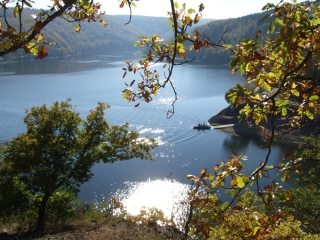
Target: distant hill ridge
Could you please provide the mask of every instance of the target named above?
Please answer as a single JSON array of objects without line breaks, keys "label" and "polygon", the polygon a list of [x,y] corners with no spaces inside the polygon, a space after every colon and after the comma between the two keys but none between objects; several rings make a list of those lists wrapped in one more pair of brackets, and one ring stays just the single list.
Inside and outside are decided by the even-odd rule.
[{"label": "distant hill ridge", "polygon": [[[42,32],[45,36],[47,41],[57,42],[57,46],[49,47],[49,57],[62,57],[67,55],[90,54],[116,54],[124,52],[134,52],[142,50],[133,46],[138,36],[151,36],[156,33],[162,38],[167,39],[172,38],[173,34],[170,26],[166,25],[168,17],[159,17],[139,16],[133,15],[130,24],[125,25],[129,20],[129,15],[106,15],[104,18],[108,24],[105,28],[99,23],[81,23],[81,33],[74,33],[74,25],[62,19],[57,19],[53,22],[47,25]],[[197,24],[190,28],[190,32],[196,29],[201,32],[204,32],[214,40],[218,40],[227,26],[228,28],[225,38],[226,43],[235,43],[240,39],[250,37],[261,28],[267,29],[267,24],[259,22],[265,14],[261,13],[259,14],[254,14],[239,18],[222,20],[203,19]],[[196,56],[197,61],[215,63],[227,63],[230,59],[230,54],[221,49],[210,49],[197,54],[191,53]],[[33,56],[26,56],[22,50],[4,57],[4,60],[30,59]],[[24,21],[31,19],[31,15],[40,10],[29,9],[25,9],[22,17]],[[8,10],[9,16],[9,21],[18,21],[13,16],[12,11]]]}]

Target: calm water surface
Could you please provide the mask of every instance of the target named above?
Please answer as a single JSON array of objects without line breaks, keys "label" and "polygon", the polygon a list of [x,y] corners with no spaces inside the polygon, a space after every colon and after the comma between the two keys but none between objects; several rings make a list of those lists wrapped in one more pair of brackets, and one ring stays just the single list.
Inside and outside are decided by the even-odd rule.
[{"label": "calm water surface", "polygon": [[[110,125],[121,124],[125,122],[130,122],[130,128],[139,132],[144,136],[156,137],[161,145],[152,152],[156,161],[143,161],[138,159],[110,164],[99,164],[93,167],[94,177],[81,187],[80,197],[87,201],[110,196],[128,184],[169,179],[173,179],[179,183],[189,183],[185,179],[187,174],[198,175],[204,167],[210,169],[222,160],[227,160],[232,150],[245,154],[249,159],[247,168],[248,173],[253,170],[264,158],[266,150],[260,149],[260,145],[255,142],[236,137],[229,136],[216,130],[199,131],[191,129],[193,124],[205,122],[211,117],[227,106],[223,96],[226,91],[237,83],[242,83],[243,79],[239,76],[231,76],[229,68],[198,65],[180,66],[175,69],[173,79],[180,100],[175,104],[175,115],[168,120],[165,115],[170,107],[173,93],[169,86],[160,92],[159,96],[151,103],[143,103],[137,108],[133,108],[133,104],[127,102],[121,98],[121,92],[125,87],[124,81],[130,83],[133,79],[140,80],[138,75],[129,75],[122,79],[125,56],[95,56],[94,59],[73,59],[53,61],[48,60],[0,66],[0,143],[5,142],[25,130],[23,119],[26,109],[44,104],[50,105],[57,100],[61,101],[71,97],[76,110],[84,117],[88,114],[89,110],[95,108],[98,101],[105,102],[112,106],[106,113],[106,117]],[[290,150],[290,145],[274,145],[272,156],[272,160],[275,164],[280,159],[279,154],[283,154]],[[165,71],[161,66],[155,66],[161,75]]]}]

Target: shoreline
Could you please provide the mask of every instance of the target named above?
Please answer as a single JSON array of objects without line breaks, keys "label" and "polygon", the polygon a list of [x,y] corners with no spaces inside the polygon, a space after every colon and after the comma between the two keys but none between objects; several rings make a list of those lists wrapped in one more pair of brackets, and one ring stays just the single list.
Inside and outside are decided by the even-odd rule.
[{"label": "shoreline", "polygon": [[[242,109],[238,106],[237,108],[231,105],[226,108],[222,110],[217,114],[210,118],[208,121],[211,126],[220,125],[230,124],[234,124],[234,127],[229,127],[218,129],[214,129],[224,133],[233,136],[241,137],[246,139],[258,141],[262,140],[266,136],[271,132],[270,124],[266,123],[262,124],[265,128],[264,132],[259,131],[256,125],[249,127],[247,123],[238,121],[239,110]],[[281,126],[283,122],[280,118],[275,120],[275,126],[280,126],[276,129],[276,133],[280,137],[275,137],[274,142],[283,142],[287,143],[298,144],[300,137],[312,134],[320,134],[320,126],[319,121],[307,121],[302,129],[297,129],[291,132],[281,136],[280,135],[282,129]]]}]

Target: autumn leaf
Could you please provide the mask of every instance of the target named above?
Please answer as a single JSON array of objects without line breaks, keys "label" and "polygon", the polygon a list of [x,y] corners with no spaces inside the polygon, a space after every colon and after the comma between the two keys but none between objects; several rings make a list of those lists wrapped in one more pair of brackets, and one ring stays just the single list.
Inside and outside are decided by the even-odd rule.
[{"label": "autumn leaf", "polygon": [[281,178],[282,182],[286,182],[290,180],[290,175],[288,171],[285,171],[285,172]]},{"label": "autumn leaf", "polygon": [[272,190],[272,186],[270,185],[268,185],[264,187],[264,190],[267,192],[271,192]]},{"label": "autumn leaf", "polygon": [[18,15],[19,17],[20,11],[20,7],[18,3],[17,2],[16,6],[15,6],[13,11],[15,19]]},{"label": "autumn leaf", "polygon": [[236,153],[233,149],[232,151],[232,155],[237,156],[238,156],[237,151]]},{"label": "autumn leaf", "polygon": [[37,42],[41,42],[43,39],[44,38],[42,34],[39,34],[36,39]]},{"label": "autumn leaf", "polygon": [[197,181],[198,179],[196,176],[192,175],[187,175],[186,178],[188,180]]},{"label": "autumn leaf", "polygon": [[206,176],[207,168],[204,168],[201,172],[200,174],[200,178],[202,178]]},{"label": "autumn leaf", "polygon": [[107,22],[102,19],[100,21],[105,28],[107,26]]},{"label": "autumn leaf", "polygon": [[79,33],[81,29],[80,23],[79,25],[78,23],[75,27],[75,32]]},{"label": "autumn leaf", "polygon": [[46,47],[44,46],[43,45],[41,49],[38,53],[38,57],[37,58],[41,60],[47,56],[48,56],[48,51]]},{"label": "autumn leaf", "polygon": [[218,164],[214,166],[216,167],[213,168],[214,171],[217,171],[220,167],[220,165]]},{"label": "autumn leaf", "polygon": [[241,188],[245,187],[245,184],[242,177],[241,176],[237,176],[236,181],[237,179],[237,185],[240,189]]},{"label": "autumn leaf", "polygon": [[210,229],[208,224],[204,224],[201,229],[202,233],[207,237],[211,236],[210,235]]},{"label": "autumn leaf", "polygon": [[254,230],[253,234],[255,237],[258,231],[259,231],[260,227],[255,227]]},{"label": "autumn leaf", "polygon": [[236,211],[240,211],[244,209],[240,206],[237,205],[233,207],[232,206],[232,210]]},{"label": "autumn leaf", "polygon": [[40,32],[42,28],[42,22],[41,21],[37,21],[34,26],[34,31],[38,34],[40,34]]},{"label": "autumn leaf", "polygon": [[130,83],[130,87],[134,84],[135,80],[134,80]]}]

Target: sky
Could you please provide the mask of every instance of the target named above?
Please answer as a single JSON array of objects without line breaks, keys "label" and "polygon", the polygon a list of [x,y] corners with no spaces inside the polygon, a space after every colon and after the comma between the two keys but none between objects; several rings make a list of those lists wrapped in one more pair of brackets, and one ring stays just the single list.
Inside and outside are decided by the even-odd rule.
[{"label": "sky", "polygon": [[[201,2],[205,5],[205,9],[203,13],[203,18],[219,19],[234,18],[243,16],[254,13],[260,12],[264,5],[269,2],[276,4],[281,0],[175,0],[181,4],[186,3],[187,8],[193,8],[197,9]],[[170,0],[140,0],[136,2],[137,8],[132,8],[133,12],[133,15],[158,16],[166,17],[168,11],[170,11]],[[104,11],[105,11],[107,15],[123,14],[129,14],[129,8],[119,8],[120,0],[95,0],[96,2],[100,2]],[[47,7],[53,1],[49,0],[35,0],[34,8],[40,8],[47,9]],[[291,2],[291,0],[286,0],[287,2]]]}]

